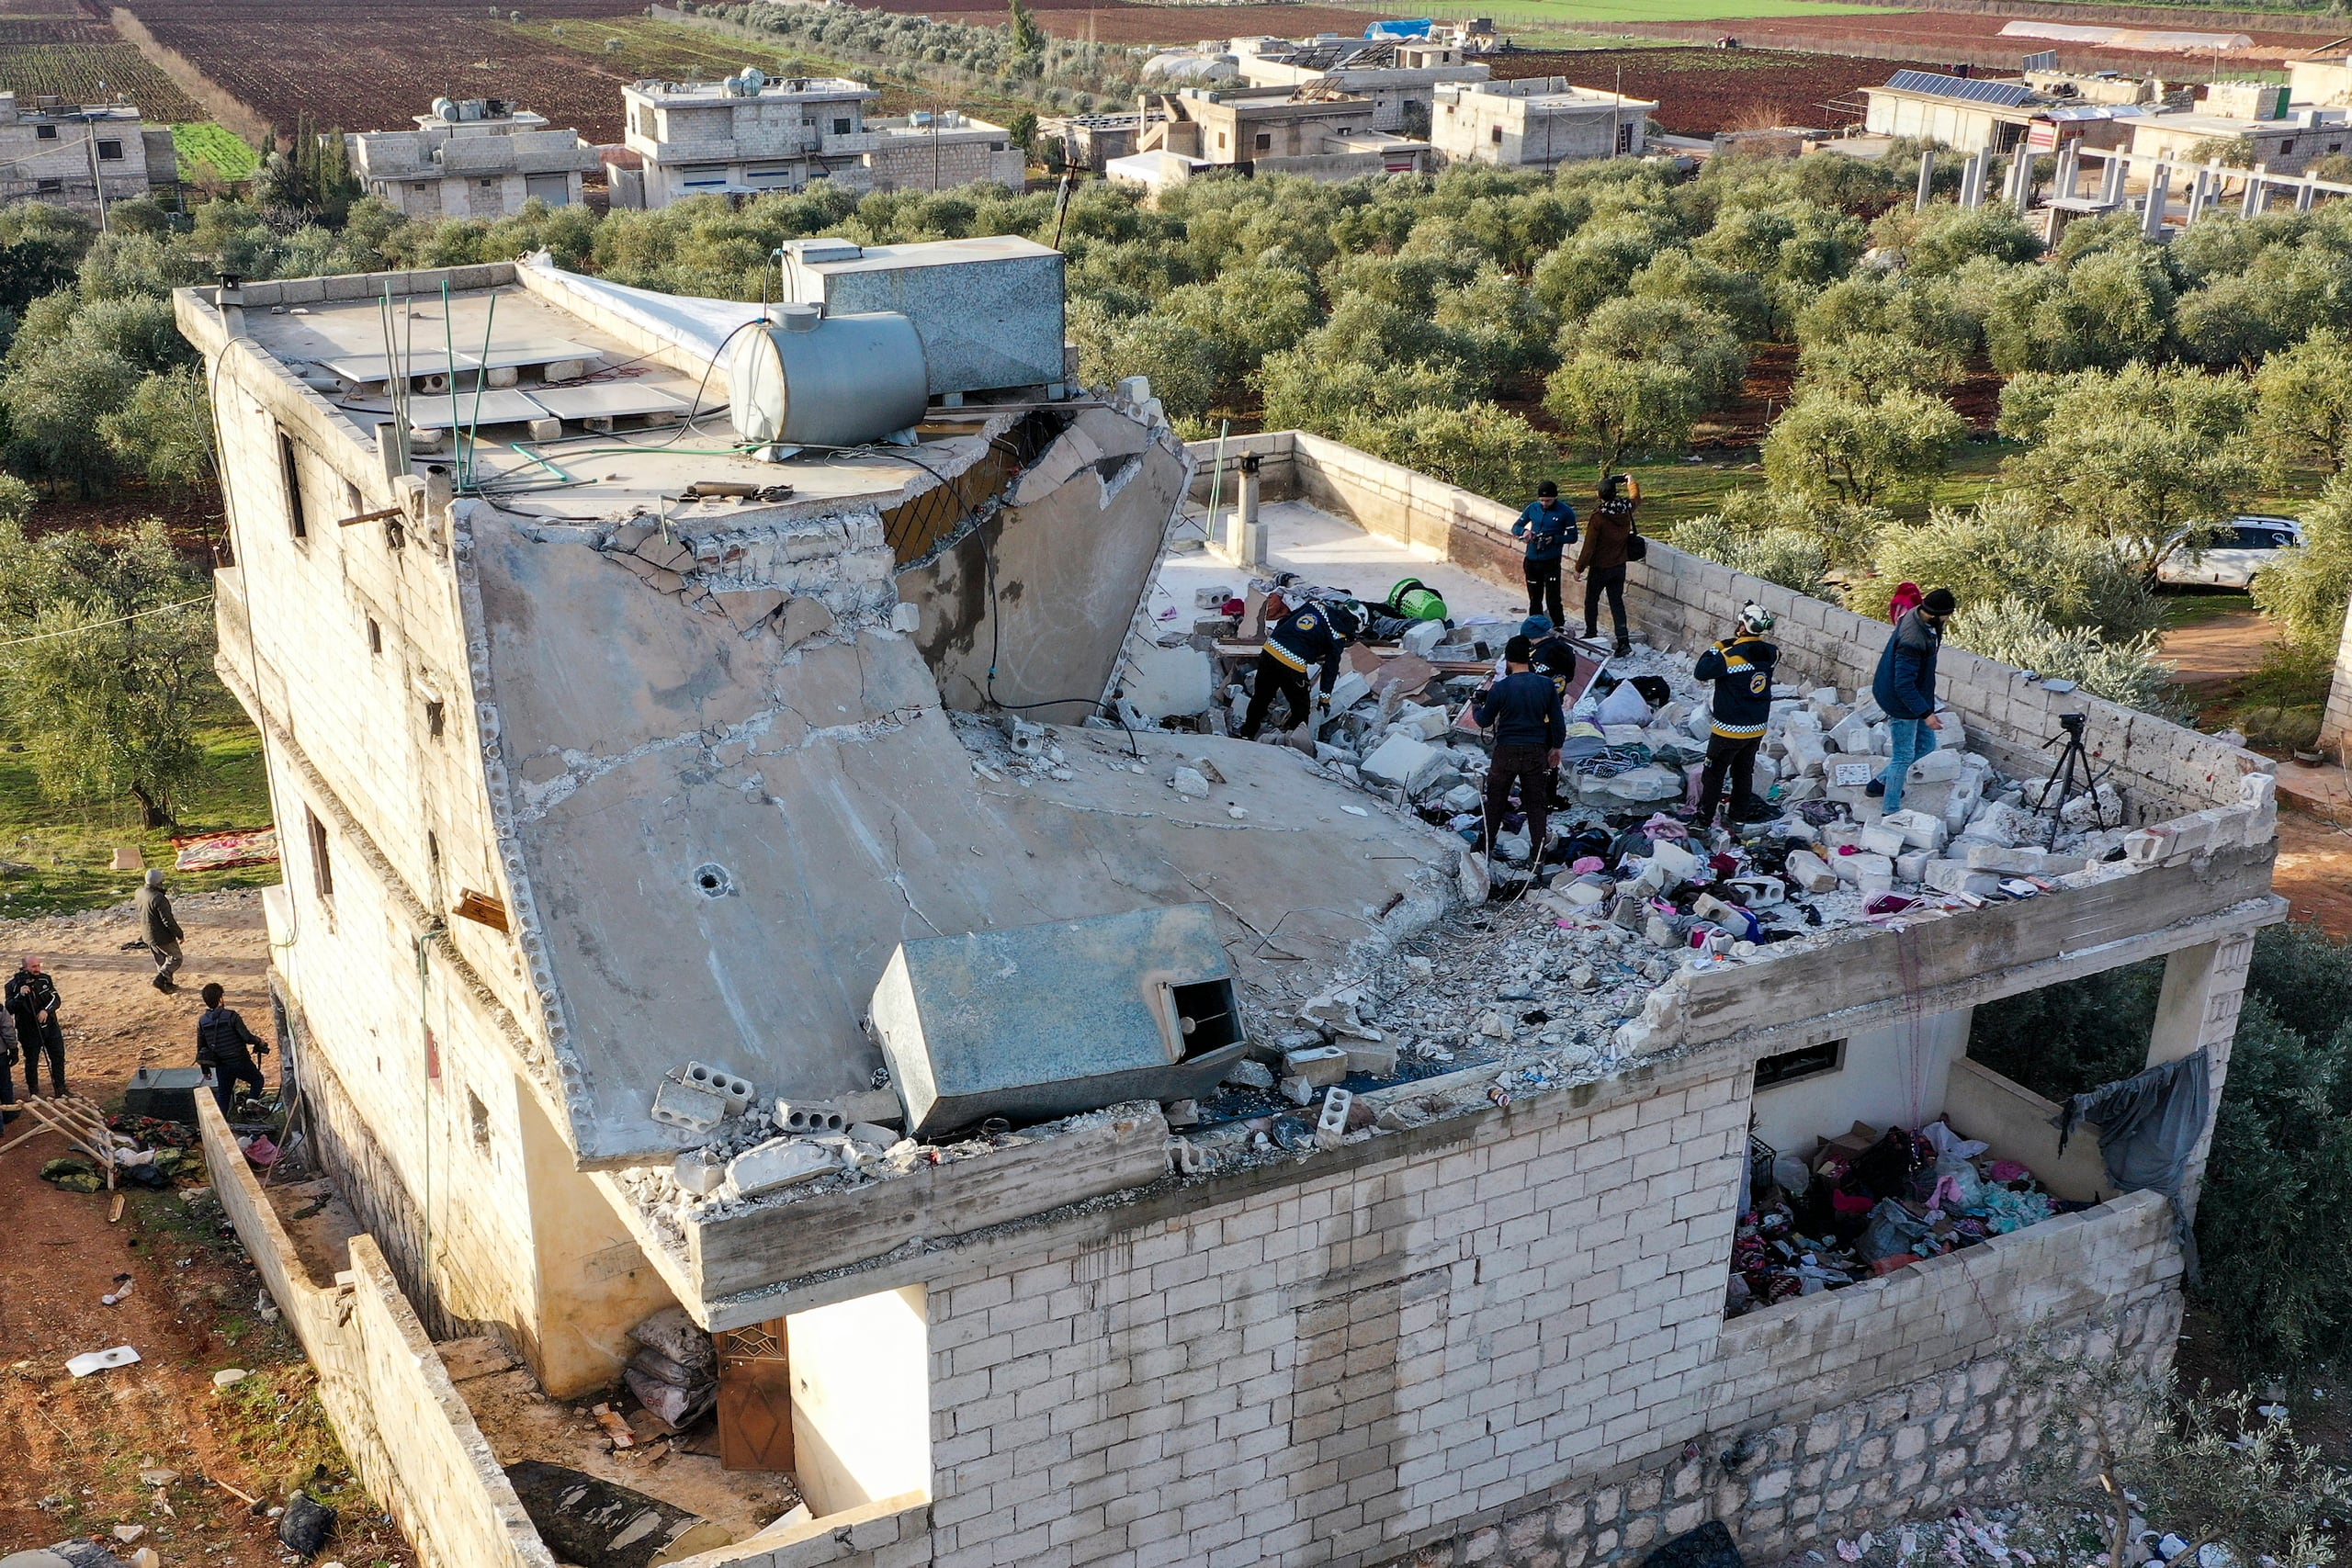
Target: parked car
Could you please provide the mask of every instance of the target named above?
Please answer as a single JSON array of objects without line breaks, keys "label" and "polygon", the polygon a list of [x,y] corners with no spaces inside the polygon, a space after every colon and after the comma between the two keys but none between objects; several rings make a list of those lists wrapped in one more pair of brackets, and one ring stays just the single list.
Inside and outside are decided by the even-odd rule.
[{"label": "parked car", "polygon": [[2304,539],[2298,521],[2284,516],[2240,515],[2214,541],[2200,551],[2193,552],[2178,540],[2158,564],[2157,581],[2165,585],[2246,588],[2257,573],[2280,559],[2282,551],[2301,547]]}]

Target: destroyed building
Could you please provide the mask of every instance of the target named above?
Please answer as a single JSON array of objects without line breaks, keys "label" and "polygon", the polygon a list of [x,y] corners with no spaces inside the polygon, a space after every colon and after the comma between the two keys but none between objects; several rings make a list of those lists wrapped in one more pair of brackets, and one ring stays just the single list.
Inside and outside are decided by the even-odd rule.
[{"label": "destroyed building", "polygon": [[[788,246],[773,308],[657,295],[521,263],[179,290],[178,319],[212,373],[235,561],[219,573],[220,673],[262,730],[287,876],[266,897],[279,1027],[311,1135],[362,1232],[324,1260],[295,1239],[204,1102],[218,1193],[312,1358],[353,1461],[432,1564],[548,1564],[543,1454],[514,1448],[516,1416],[616,1386],[683,1420],[715,1397],[721,1447],[765,1467],[733,1517],[673,1492],[710,1461],[676,1444],[633,1480],[678,1563],[721,1565],[1520,1560],[1539,1549],[1612,1563],[1713,1517],[1759,1554],[1999,1492],[2024,1418],[1999,1394],[2017,1335],[2116,1321],[2144,1356],[2168,1356],[2181,1309],[2174,1200],[2118,1188],[2046,1123],[2052,1108],[1965,1055],[1975,1004],[2148,958],[2166,963],[2151,1064],[2195,1059],[2220,1095],[2253,931],[2280,918],[2268,763],[2219,740],[1951,649],[1943,677],[1966,746],[1899,822],[1880,821],[1841,769],[1877,753],[1866,689],[1883,626],[1656,544],[1630,585],[1645,670],[1681,670],[1747,599],[1775,610],[1788,689],[1774,746],[1789,805],[1840,803],[1804,841],[1853,866],[1754,879],[1758,931],[1736,942],[1692,894],[1713,869],[1664,829],[1540,897],[1453,830],[1445,799],[1484,766],[1451,685],[1489,656],[1478,624],[1415,631],[1350,676],[1318,750],[1227,739],[1219,654],[1250,651],[1248,572],[1168,551],[1171,516],[1216,493],[1476,583],[1512,581],[1511,509],[1329,441],[1283,432],[1186,450],[1141,382],[1081,389],[1066,371],[1058,254],[1007,239],[876,248],[820,240]],[[1854,1129],[1943,1129],[2030,1173],[2067,1211],[1872,1274],[1736,1301],[1746,1207],[1779,1165],[1851,1151]],[[1667,709],[1622,736],[1623,770],[1577,775],[1578,806],[1623,832],[1678,794]],[[2077,712],[2103,780],[2054,859],[2029,833],[2050,739]]]}]

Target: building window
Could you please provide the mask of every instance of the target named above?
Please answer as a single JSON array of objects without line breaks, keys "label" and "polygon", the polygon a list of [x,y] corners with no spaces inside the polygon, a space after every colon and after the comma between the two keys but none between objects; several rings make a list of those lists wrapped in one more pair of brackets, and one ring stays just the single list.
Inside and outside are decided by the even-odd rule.
[{"label": "building window", "polygon": [[103,139],[96,141],[97,157],[101,161],[121,161],[123,157],[122,144],[119,140]]},{"label": "building window", "polygon": [[414,191],[420,193],[426,192],[429,188],[428,182],[414,182],[411,187]]},{"label": "building window", "polygon": [[832,132],[837,135],[846,135],[851,133],[853,123],[852,118],[836,117],[832,121]]},{"label": "building window", "polygon": [[333,875],[327,829],[316,815],[305,807],[307,839],[313,874],[314,892],[322,900],[331,900],[334,894]]},{"label": "building window", "polygon": [[307,524],[300,481],[300,468],[296,445],[291,436],[281,429],[277,432],[282,479],[291,537],[300,540],[307,538]]},{"label": "building window", "polygon": [[379,655],[382,650],[382,637],[379,623],[373,617],[368,615],[365,619],[368,648],[370,655]]},{"label": "building window", "polygon": [[58,130],[56,126],[48,124],[36,125],[36,141],[56,141],[58,137]]},{"label": "building window", "polygon": [[467,1094],[468,1111],[468,1122],[469,1137],[478,1153],[486,1156],[490,1153],[491,1142],[489,1113],[478,1096],[469,1089]]},{"label": "building window", "polygon": [[478,187],[485,190],[496,188],[499,182],[493,178],[483,178],[476,180]]},{"label": "building window", "polygon": [[59,194],[62,192],[63,183],[62,178],[54,177],[40,177],[36,180],[36,194]]},{"label": "building window", "polygon": [[1834,1074],[1841,1070],[1845,1042],[1841,1040],[1761,1058],[1757,1063],[1754,1089],[1758,1091],[1808,1078]]},{"label": "building window", "polygon": [[1226,132],[1220,130],[1217,135],[1217,146],[1221,151],[1227,146],[1227,137]]},{"label": "building window", "polygon": [[[425,705],[425,716],[429,738],[439,739],[444,735],[446,728],[446,703],[439,699],[431,699]],[[437,848],[435,853],[437,859]]]},{"label": "building window", "polygon": [[1490,140],[1492,144],[1499,146],[1503,140],[1503,133],[1501,126],[1490,127]]},{"label": "building window", "polygon": [[1271,150],[1272,139],[1270,133],[1259,133],[1255,136],[1254,142],[1255,150],[1261,152],[1266,152]]},{"label": "building window", "polygon": [[656,138],[656,125],[655,111],[649,106],[639,107],[639,130],[640,134],[650,140]]},{"label": "building window", "polygon": [[2291,154],[2294,151],[2296,146],[2296,139],[2289,138],[2281,141],[2278,147],[2278,152],[2282,155]]}]

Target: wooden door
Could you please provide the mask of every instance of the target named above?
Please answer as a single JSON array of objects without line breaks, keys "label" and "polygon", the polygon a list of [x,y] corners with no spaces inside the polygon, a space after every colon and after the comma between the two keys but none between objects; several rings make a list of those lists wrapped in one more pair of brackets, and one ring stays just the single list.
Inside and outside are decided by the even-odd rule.
[{"label": "wooden door", "polygon": [[786,1319],[778,1318],[744,1328],[722,1331],[717,1337],[719,1361],[717,1415],[722,1468],[729,1471],[790,1472],[794,1464],[791,1388],[786,1352]]}]

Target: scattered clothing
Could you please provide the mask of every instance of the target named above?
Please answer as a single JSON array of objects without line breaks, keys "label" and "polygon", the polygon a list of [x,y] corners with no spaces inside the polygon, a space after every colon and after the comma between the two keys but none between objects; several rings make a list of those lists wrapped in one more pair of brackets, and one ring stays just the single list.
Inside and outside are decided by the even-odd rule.
[{"label": "scattered clothing", "polygon": [[2076,1126],[2087,1121],[2098,1128],[2101,1155],[2109,1179],[2121,1190],[2154,1190],[2171,1200],[2188,1277],[2195,1280],[2198,1254],[2181,1195],[2188,1163],[2207,1121],[2211,1100],[2211,1062],[2205,1048],[2198,1051],[2068,1099],[2052,1123],[2060,1132],[2060,1154]]}]

